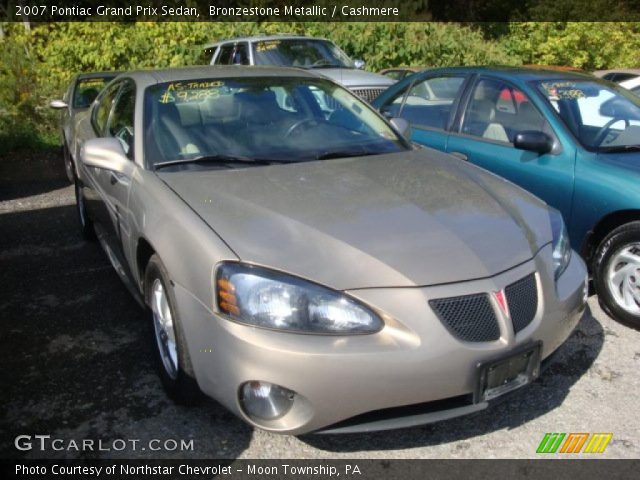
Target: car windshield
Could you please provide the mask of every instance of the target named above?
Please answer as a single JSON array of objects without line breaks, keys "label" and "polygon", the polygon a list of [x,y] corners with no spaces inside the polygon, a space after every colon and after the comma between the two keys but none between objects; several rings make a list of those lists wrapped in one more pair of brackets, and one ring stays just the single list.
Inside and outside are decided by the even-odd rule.
[{"label": "car windshield", "polygon": [[274,39],[272,40],[259,41],[252,44],[254,61],[255,65],[274,65],[305,68],[327,68],[331,67],[348,68],[354,68],[353,61],[333,43],[329,41],[316,39]]},{"label": "car windshield", "polygon": [[144,142],[145,158],[148,165],[171,164],[205,163],[197,160],[216,160],[220,163],[234,158],[245,167],[254,159],[256,165],[272,162],[290,162],[392,153],[410,149],[409,143],[395,133],[392,129],[372,108],[343,88],[327,80],[315,78],[261,77],[259,78],[209,79],[205,78],[157,84],[146,89],[144,104]]},{"label": "car windshield", "polygon": [[115,76],[104,76],[102,77],[81,78],[77,81],[73,97],[73,108],[88,108],[102,90]]},{"label": "car windshield", "polygon": [[538,82],[536,86],[585,148],[596,151],[627,151],[640,145],[640,99],[621,88],[590,80],[551,80]]}]

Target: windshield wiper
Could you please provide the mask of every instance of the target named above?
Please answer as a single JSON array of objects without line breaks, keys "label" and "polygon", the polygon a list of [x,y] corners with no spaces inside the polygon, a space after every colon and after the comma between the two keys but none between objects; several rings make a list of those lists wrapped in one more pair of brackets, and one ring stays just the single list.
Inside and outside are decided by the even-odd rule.
[{"label": "windshield wiper", "polygon": [[200,163],[207,163],[224,164],[237,163],[251,165],[266,165],[286,163],[291,163],[286,160],[253,158],[242,156],[226,155],[220,154],[218,155],[208,155],[186,159],[177,159],[156,163],[154,166],[156,170],[165,167],[177,165]]},{"label": "windshield wiper", "polygon": [[620,145],[600,147],[598,152],[607,153],[618,153],[623,152],[640,151],[640,144],[634,144],[632,145]]},{"label": "windshield wiper", "polygon": [[357,157],[375,155],[380,154],[377,152],[355,151],[336,151],[323,153],[316,156],[316,160],[334,159],[343,158]]},{"label": "windshield wiper", "polygon": [[341,65],[337,64],[332,64],[326,63],[328,64],[311,65],[304,68],[309,69],[314,69],[333,68],[346,68]]}]

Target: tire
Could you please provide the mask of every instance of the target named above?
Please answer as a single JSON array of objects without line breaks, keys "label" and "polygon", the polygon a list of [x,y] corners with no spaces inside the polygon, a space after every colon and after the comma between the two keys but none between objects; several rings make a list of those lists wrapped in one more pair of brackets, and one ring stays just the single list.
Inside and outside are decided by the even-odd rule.
[{"label": "tire", "polygon": [[620,322],[640,329],[640,221],[634,221],[618,227],[606,236],[597,249],[593,264],[593,280],[600,304],[607,314]]},{"label": "tire", "polygon": [[70,183],[74,184],[76,177],[75,170],[71,154],[67,145],[66,140],[63,145],[63,156],[65,171],[67,177]]},{"label": "tire", "polygon": [[84,198],[81,191],[80,180],[76,178],[74,181],[76,204],[76,210],[78,217],[79,228],[81,237],[86,241],[94,241],[97,239],[92,220],[88,217]]},{"label": "tire", "polygon": [[[168,273],[158,256],[154,254],[149,261],[145,273],[145,301],[148,307],[149,316],[152,327],[152,338],[154,354],[158,368],[160,379],[169,397],[179,404],[184,405],[193,405],[198,403],[203,397],[195,378],[179,314],[176,308],[176,301]],[[164,314],[168,309],[169,317]],[[167,319],[171,322],[168,326]]]}]

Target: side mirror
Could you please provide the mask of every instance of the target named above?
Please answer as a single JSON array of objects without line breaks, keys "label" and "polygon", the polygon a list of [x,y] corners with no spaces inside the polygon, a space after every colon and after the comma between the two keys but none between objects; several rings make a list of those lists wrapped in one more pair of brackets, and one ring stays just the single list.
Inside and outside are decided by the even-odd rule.
[{"label": "side mirror", "polygon": [[402,118],[395,117],[390,119],[390,122],[399,134],[408,139],[410,134],[410,123],[406,120]]},{"label": "side mirror", "polygon": [[361,59],[358,59],[354,60],[354,67],[357,69],[363,69],[365,65],[365,61]]},{"label": "side mirror", "polygon": [[381,114],[389,121],[395,117],[393,117],[393,113],[390,109],[388,105],[382,107],[380,111]]},{"label": "side mirror", "polygon": [[54,109],[64,109],[68,107],[68,104],[62,100],[57,99],[50,102],[49,106]]},{"label": "side mirror", "polygon": [[545,133],[538,131],[522,131],[517,133],[514,140],[514,147],[521,150],[531,151],[540,154],[545,154],[550,152],[553,148],[553,140]]},{"label": "side mirror", "polygon": [[81,149],[80,156],[82,163],[87,166],[98,168],[120,173],[126,176],[131,176],[134,166],[132,161],[127,157],[119,140],[115,138],[95,138],[85,142]]}]

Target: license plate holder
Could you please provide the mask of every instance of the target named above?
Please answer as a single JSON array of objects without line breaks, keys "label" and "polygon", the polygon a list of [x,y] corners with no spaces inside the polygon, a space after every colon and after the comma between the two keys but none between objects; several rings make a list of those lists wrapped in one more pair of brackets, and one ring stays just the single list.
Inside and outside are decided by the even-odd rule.
[{"label": "license plate holder", "polygon": [[478,364],[478,382],[474,398],[475,403],[489,401],[515,390],[532,382],[538,377],[540,372],[541,352],[542,342],[530,344],[504,357],[484,363]]}]

